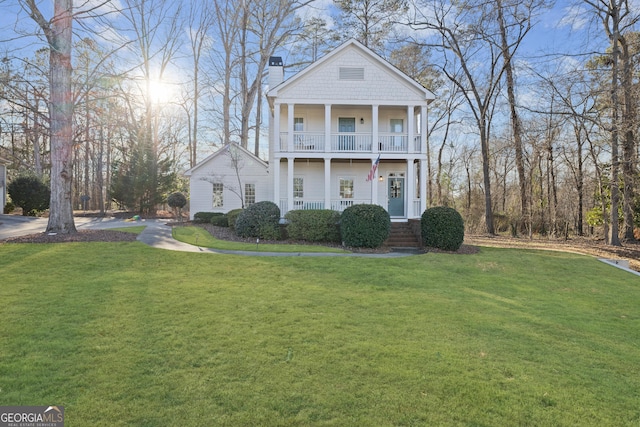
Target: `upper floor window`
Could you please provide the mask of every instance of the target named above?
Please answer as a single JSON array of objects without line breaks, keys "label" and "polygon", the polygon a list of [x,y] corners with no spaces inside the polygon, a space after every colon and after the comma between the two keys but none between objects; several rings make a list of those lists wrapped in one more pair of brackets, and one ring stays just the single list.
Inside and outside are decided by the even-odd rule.
[{"label": "upper floor window", "polygon": [[390,122],[390,131],[394,133],[401,133],[404,131],[403,124],[403,119],[391,119]]},{"label": "upper floor window", "polygon": [[300,117],[296,117],[295,119],[294,117],[294,129],[292,129],[296,132],[300,132],[304,131],[304,118]]}]

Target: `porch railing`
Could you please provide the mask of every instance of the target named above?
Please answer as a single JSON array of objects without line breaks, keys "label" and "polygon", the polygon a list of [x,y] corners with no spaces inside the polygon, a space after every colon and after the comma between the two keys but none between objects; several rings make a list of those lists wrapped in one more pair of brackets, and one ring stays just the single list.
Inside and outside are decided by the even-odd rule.
[{"label": "porch railing", "polygon": [[[349,152],[358,153],[363,153],[372,152],[376,147],[378,152],[385,153],[399,153],[420,152],[422,148],[421,145],[421,135],[416,135],[410,145],[408,134],[402,133],[378,133],[377,148],[374,144],[372,133],[357,133],[353,132],[341,133],[332,133],[330,137],[330,143],[329,150],[325,150],[325,134],[322,132],[294,132],[293,137],[293,152],[328,152],[345,153]],[[279,140],[279,152],[289,152],[288,137],[288,132],[281,132]]]},{"label": "porch railing", "polygon": [[[336,211],[341,212],[351,206],[359,204],[367,204],[372,202],[368,199],[331,199],[329,209]],[[293,210],[326,209],[324,200],[303,200],[295,199],[293,203]],[[285,213],[289,211],[287,199],[280,199],[279,205],[282,217]]]}]

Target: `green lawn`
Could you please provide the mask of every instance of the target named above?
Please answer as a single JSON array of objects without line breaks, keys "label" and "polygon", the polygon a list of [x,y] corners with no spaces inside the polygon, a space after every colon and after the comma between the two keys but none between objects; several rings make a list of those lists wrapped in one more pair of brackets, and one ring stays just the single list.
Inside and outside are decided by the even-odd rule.
[{"label": "green lawn", "polygon": [[428,254],[398,259],[279,257],[251,257],[165,251],[134,243],[0,244],[0,405],[64,405],[67,426],[628,426],[640,423],[640,279],[588,257],[561,253],[483,248],[477,255]]},{"label": "green lawn", "polygon": [[203,228],[195,226],[185,226],[183,227],[174,227],[172,230],[173,237],[182,242],[203,247],[225,250],[244,251],[271,252],[310,252],[347,253],[348,251],[337,248],[320,245],[280,244],[266,244],[257,242],[255,243],[247,243],[221,240],[216,238]]}]

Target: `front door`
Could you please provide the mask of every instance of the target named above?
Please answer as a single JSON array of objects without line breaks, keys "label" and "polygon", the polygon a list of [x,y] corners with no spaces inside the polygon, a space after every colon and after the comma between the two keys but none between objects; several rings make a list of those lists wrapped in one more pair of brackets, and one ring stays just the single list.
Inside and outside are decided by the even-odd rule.
[{"label": "front door", "polygon": [[388,212],[391,217],[405,217],[405,206],[404,185],[405,181],[404,177],[391,176],[388,178]]}]

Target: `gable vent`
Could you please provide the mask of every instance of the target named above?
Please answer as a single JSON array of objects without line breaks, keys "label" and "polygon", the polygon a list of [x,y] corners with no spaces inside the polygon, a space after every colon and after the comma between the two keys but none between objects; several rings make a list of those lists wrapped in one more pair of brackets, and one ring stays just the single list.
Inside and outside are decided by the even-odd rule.
[{"label": "gable vent", "polygon": [[360,68],[340,67],[339,70],[339,80],[364,80],[364,68]]}]

